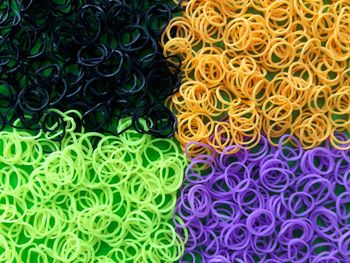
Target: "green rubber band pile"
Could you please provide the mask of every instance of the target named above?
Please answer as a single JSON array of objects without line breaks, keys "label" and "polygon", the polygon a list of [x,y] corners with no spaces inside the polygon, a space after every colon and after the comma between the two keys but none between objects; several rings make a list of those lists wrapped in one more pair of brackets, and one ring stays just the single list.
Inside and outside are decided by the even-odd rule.
[{"label": "green rubber band pile", "polygon": [[[0,204],[0,262],[177,262],[185,249],[183,242],[176,233],[171,219],[176,202],[176,191],[181,187],[183,170],[186,164],[185,158],[177,144],[173,140],[157,139],[129,130],[117,137],[93,132],[75,132],[76,125],[75,120],[82,117],[77,111],[70,111],[63,113],[56,111],[65,121],[65,135],[59,143],[52,139],[60,136],[59,132],[40,132],[34,135],[26,131],[16,129],[0,132],[0,165],[1,181]],[[131,120],[125,119],[122,124],[127,127]]]}]

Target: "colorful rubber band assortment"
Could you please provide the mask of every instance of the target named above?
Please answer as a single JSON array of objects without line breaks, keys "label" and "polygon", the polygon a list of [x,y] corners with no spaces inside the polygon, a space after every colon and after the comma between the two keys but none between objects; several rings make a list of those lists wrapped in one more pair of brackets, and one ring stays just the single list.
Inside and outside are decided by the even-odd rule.
[{"label": "colorful rubber band assortment", "polygon": [[165,263],[169,262],[240,263],[350,263],[350,1],[346,0],[104,0],[0,1],[0,262],[11,263],[79,262],[84,263]]}]

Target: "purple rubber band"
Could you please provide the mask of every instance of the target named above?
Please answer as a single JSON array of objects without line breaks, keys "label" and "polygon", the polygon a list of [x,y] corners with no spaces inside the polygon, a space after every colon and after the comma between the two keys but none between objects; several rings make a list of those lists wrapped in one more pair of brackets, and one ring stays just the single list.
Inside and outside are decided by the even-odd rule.
[{"label": "purple rubber band", "polygon": [[[191,143],[186,148],[186,152],[191,162],[185,172],[185,180],[175,208],[175,214],[183,220],[175,223],[176,229],[182,238],[187,238],[185,246],[185,255],[187,259],[179,262],[195,262],[193,258],[201,258],[201,262],[279,263],[284,262],[337,263],[350,262],[350,212],[346,209],[350,204],[350,162],[349,151],[334,150],[328,141],[324,147],[319,147],[309,150],[303,150],[300,143],[292,136],[284,135],[277,147],[270,145],[264,136],[262,137],[258,147],[248,151],[241,146],[228,147],[219,155],[213,148],[202,143]],[[200,153],[196,156],[189,156],[188,147],[192,147],[190,153]],[[343,141],[348,140],[342,134],[335,135]]]}]

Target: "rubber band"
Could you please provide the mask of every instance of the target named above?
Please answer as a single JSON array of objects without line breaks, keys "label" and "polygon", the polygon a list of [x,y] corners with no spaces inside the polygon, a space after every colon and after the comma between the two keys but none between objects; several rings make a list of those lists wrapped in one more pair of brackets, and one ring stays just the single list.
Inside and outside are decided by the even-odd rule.
[{"label": "rubber band", "polygon": [[[188,234],[185,245],[185,250],[180,262],[192,262],[193,257],[200,258],[205,262],[323,262],[328,259],[334,262],[345,262],[349,255],[349,240],[348,221],[350,214],[347,208],[350,201],[349,185],[350,171],[348,152],[332,147],[330,138],[323,147],[318,147],[308,150],[304,150],[300,141],[292,135],[284,134],[280,139],[276,146],[269,144],[267,137],[261,137],[259,144],[251,149],[238,145],[226,146],[220,154],[212,145],[194,141],[189,143],[185,149],[190,162],[185,172],[185,179],[175,209],[175,217],[179,217],[183,220],[176,219],[175,224],[179,235],[185,237],[185,228]],[[345,134],[336,134],[339,139],[346,138]]]},{"label": "rubber band", "polygon": [[349,86],[348,61],[350,57],[349,38],[349,23],[350,9],[347,1],[333,1],[327,4],[323,1],[298,0],[264,1],[255,0],[219,1],[205,1],[197,0],[184,2],[182,16],[173,18],[163,33],[161,40],[164,55],[179,56],[182,60],[182,80],[180,90],[167,100],[169,107],[179,120],[176,137],[184,149],[188,142],[194,141],[210,145],[217,151],[222,152],[227,146],[239,144],[251,150],[261,141],[261,134],[265,135],[271,144],[276,145],[279,138],[286,134],[291,134],[299,140],[304,149],[311,149],[319,146],[330,138],[332,146],[341,149],[349,149],[349,144],[340,142],[336,137],[337,132],[346,133],[346,142],[349,137]]},{"label": "rubber band", "polygon": [[[171,220],[176,204],[176,193],[181,185],[186,162],[185,157],[176,142],[163,139],[153,139],[148,135],[141,135],[131,129],[117,136],[79,130],[77,123],[83,116],[77,111],[64,112],[54,111],[62,121],[65,131],[63,135],[62,129],[51,129],[47,132],[41,131],[37,134],[14,128],[12,132],[0,131],[2,149],[0,153],[2,181],[0,200],[0,244],[2,251],[0,258],[6,262],[19,261],[28,262],[35,259],[39,262],[57,261],[62,262],[86,262],[92,260],[99,262],[131,262],[135,260],[176,262],[184,252],[184,242],[186,238],[186,230],[181,236],[177,234]],[[122,122],[122,127],[126,127],[133,121],[125,118]],[[61,140],[51,140],[61,136]]]}]

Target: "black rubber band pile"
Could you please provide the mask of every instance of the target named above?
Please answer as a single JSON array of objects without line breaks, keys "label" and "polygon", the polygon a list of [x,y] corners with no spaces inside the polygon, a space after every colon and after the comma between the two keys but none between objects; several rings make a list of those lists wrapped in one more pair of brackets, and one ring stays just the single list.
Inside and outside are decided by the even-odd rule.
[{"label": "black rubber band pile", "polygon": [[[168,61],[162,54],[158,39],[178,7],[158,0],[121,0],[51,1],[47,0],[41,1],[28,0],[0,1],[0,130],[9,125],[33,130],[55,126],[52,122],[61,123],[57,114],[51,114],[48,110],[54,108],[64,111],[72,109],[79,110],[83,115],[82,125],[88,130],[118,134],[124,132],[118,127],[119,119],[126,117],[132,117],[133,126],[138,132],[159,137],[171,137],[176,127],[176,118],[164,104],[164,100],[178,90],[180,79],[179,65]],[[14,122],[20,118],[21,123]]]}]

